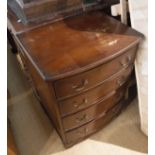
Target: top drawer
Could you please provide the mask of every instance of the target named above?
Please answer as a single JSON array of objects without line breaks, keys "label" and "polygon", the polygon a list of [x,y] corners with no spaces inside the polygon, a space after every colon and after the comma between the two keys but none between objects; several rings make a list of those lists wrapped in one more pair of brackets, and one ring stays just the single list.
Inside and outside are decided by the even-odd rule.
[{"label": "top drawer", "polygon": [[122,55],[110,61],[95,68],[85,72],[66,78],[56,81],[54,84],[55,89],[57,98],[62,99],[73,96],[73,95],[78,94],[95,86],[101,83],[106,79],[117,72],[123,68],[128,66],[133,63],[135,57],[136,51],[136,47],[134,47],[126,52]]}]

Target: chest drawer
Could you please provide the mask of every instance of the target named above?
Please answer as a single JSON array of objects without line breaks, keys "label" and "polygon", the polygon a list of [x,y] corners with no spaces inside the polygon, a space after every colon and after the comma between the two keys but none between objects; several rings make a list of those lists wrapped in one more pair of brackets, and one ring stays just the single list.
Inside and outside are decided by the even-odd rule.
[{"label": "chest drawer", "polygon": [[127,67],[129,68],[124,69],[118,73],[114,75],[110,78],[106,80],[103,84],[92,89],[83,93],[68,99],[62,100],[64,101],[59,101],[59,105],[61,113],[62,116],[66,116],[66,115],[74,113],[90,106],[98,102],[103,99],[106,95],[110,93],[124,84],[128,78],[132,70],[132,66]]},{"label": "chest drawer", "polygon": [[91,134],[95,132],[101,128],[114,118],[116,116],[119,114],[123,105],[121,101],[120,103],[119,103],[115,106],[106,114],[102,117],[101,117],[96,120],[94,120],[87,124],[82,126],[82,127],[79,128],[66,133],[66,140],[68,144],[68,145],[72,145],[71,144],[79,141],[83,139]]},{"label": "chest drawer", "polygon": [[123,97],[123,90],[119,91],[115,93],[109,97],[108,97],[96,104],[90,107],[85,110],[81,111],[70,116],[68,116],[64,118],[63,119],[63,125],[65,130],[68,131],[70,129],[72,129],[82,125],[93,120],[94,119],[105,115],[108,110],[112,108],[115,104],[117,104],[119,100]]},{"label": "chest drawer", "polygon": [[60,80],[56,81],[55,84],[54,83],[57,98],[62,98],[72,96],[79,93],[89,89],[101,83],[106,79],[117,72],[123,68],[128,66],[133,63],[135,56],[135,52],[136,48],[134,47],[122,55],[114,59],[109,62],[99,66],[86,72],[73,76]]}]

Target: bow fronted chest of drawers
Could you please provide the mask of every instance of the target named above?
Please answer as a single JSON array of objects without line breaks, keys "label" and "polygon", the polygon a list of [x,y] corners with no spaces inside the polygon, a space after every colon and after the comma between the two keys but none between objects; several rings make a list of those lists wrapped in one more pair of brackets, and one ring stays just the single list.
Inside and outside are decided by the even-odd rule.
[{"label": "bow fronted chest of drawers", "polygon": [[76,16],[50,24],[43,25],[39,27],[31,29],[15,35],[15,39],[18,49],[18,59],[24,71],[29,78],[37,93],[42,103],[66,147],[68,147],[84,139],[101,128],[116,116],[117,116],[125,105],[130,102],[133,97],[132,83],[132,74],[134,62],[138,46],[142,36],[141,34],[127,26],[101,12],[95,11]]}]

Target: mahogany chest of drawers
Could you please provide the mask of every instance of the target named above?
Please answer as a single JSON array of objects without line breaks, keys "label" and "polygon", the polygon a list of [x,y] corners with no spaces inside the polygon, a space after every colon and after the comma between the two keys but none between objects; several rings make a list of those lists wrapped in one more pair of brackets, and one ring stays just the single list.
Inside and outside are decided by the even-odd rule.
[{"label": "mahogany chest of drawers", "polygon": [[119,114],[122,109],[132,98],[132,76],[133,66],[138,46],[143,35],[117,21],[101,12],[96,11],[87,13],[50,24],[43,25],[39,27],[27,30],[19,33],[14,36],[18,49],[18,59],[24,71],[30,80],[36,91],[38,96],[52,121],[65,146],[68,147],[82,140],[98,130]]}]

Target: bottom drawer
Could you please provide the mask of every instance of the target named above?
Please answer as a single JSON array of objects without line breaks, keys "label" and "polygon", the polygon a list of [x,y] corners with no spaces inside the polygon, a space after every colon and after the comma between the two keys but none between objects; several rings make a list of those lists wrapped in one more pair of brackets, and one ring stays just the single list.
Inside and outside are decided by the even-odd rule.
[{"label": "bottom drawer", "polygon": [[107,113],[106,115],[85,125],[84,125],[81,127],[72,131],[66,133],[66,146],[70,146],[87,137],[88,136],[101,128],[109,122],[114,117],[118,114],[119,114],[123,106],[122,101],[121,101],[108,112]]},{"label": "bottom drawer", "polygon": [[114,91],[113,90],[112,95],[109,96],[109,93],[107,96],[103,97],[103,99],[94,105],[86,109],[72,115],[68,116],[64,118],[63,119],[63,124],[65,131],[68,131],[83,125],[97,118],[101,117],[106,114],[108,110],[109,110],[115,105],[119,102],[124,95],[124,91],[125,91],[124,87],[121,87],[120,90]]}]

